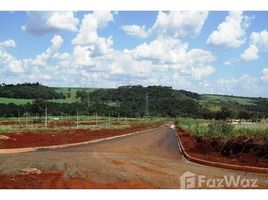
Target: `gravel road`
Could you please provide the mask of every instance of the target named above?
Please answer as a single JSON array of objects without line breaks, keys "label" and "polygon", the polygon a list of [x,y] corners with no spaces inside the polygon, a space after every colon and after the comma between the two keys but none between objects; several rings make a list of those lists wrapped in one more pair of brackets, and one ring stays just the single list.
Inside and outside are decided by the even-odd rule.
[{"label": "gravel road", "polygon": [[[89,180],[96,183],[114,185],[118,183],[142,183],[144,187],[153,188],[180,188],[181,186],[179,177],[188,171],[198,175],[202,175],[202,180],[212,179],[221,179],[225,176],[229,177],[232,176],[239,177],[241,179],[257,179],[258,188],[268,188],[268,175],[256,174],[252,173],[235,171],[205,166],[187,161],[181,154],[176,140],[175,131],[168,127],[162,126],[160,128],[138,134],[93,144],[82,145],[74,147],[56,150],[43,151],[13,154],[0,155],[0,174],[5,174],[12,175],[21,173],[21,170],[27,168],[35,168],[42,171],[56,170],[60,170],[64,172],[64,177],[67,181],[70,178],[78,178],[82,180]],[[204,183],[201,188],[210,186]]]}]

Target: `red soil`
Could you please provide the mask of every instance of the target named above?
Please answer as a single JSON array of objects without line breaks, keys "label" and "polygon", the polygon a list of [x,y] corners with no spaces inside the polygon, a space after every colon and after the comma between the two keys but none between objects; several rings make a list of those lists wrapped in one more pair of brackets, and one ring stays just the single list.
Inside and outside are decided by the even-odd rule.
[{"label": "red soil", "polygon": [[[260,167],[264,167],[268,168],[268,159],[258,157],[252,152],[245,153],[236,155],[226,156],[221,155],[212,144],[217,139],[210,140],[206,140],[201,142],[199,141],[198,143],[198,138],[195,137],[187,133],[182,130],[178,129],[177,133],[177,137],[179,137],[186,153],[191,156],[200,159],[216,162],[232,164],[238,165],[242,165]],[[217,141],[218,144],[221,141]]]},{"label": "red soil", "polygon": [[153,126],[139,125],[132,126],[128,128],[122,129],[103,129],[99,130],[79,129],[73,129],[61,131],[47,131],[31,132],[9,133],[5,135],[10,138],[6,140],[0,140],[0,149],[18,148],[29,147],[49,146],[56,145],[72,143],[76,143],[86,141],[102,138],[110,137],[112,136],[121,135],[150,128],[159,126],[159,123]]},{"label": "red soil", "polygon": [[40,174],[33,174],[35,173],[30,174],[10,175],[0,175],[0,188],[5,189],[37,189],[35,188],[44,189],[70,189],[68,188],[77,189],[83,189],[87,188],[94,189],[103,188],[114,189],[121,188],[119,189],[134,188],[140,188],[144,189],[155,188],[148,183],[131,181],[121,181],[110,183],[105,183],[97,182],[93,181],[88,178],[84,179],[85,178],[64,178],[64,173],[60,171],[47,171]]}]

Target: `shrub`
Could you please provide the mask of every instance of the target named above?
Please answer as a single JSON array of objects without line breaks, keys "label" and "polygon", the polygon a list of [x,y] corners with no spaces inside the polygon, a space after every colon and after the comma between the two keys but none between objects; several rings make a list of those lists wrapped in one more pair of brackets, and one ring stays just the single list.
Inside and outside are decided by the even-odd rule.
[{"label": "shrub", "polygon": [[215,121],[208,125],[209,130],[208,131],[209,134],[212,135],[224,135],[231,134],[231,133],[234,128],[234,126],[224,121],[218,120],[220,121]]}]

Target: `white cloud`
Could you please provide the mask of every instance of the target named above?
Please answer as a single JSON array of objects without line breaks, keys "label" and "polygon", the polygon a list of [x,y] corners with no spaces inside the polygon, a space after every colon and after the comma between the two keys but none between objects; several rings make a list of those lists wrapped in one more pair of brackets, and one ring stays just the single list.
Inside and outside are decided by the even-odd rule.
[{"label": "white cloud", "polygon": [[51,45],[52,46],[48,47],[46,51],[36,56],[36,58],[32,60],[33,59],[30,59],[27,61],[33,65],[38,65],[42,66],[46,65],[48,60],[54,56],[60,48],[63,42],[62,36],[56,35],[51,39]]},{"label": "white cloud", "polygon": [[214,73],[215,72],[215,68],[211,66],[204,66],[206,67],[193,68],[192,71],[192,75],[196,80],[200,80]]},{"label": "white cloud", "polygon": [[27,12],[27,21],[25,25],[21,26],[22,30],[26,32],[28,32],[35,35],[43,35],[47,33],[50,33],[62,31],[70,31],[75,32],[77,31],[77,27],[79,23],[79,18],[75,17],[73,12],[60,11],[58,12],[51,11],[45,12],[44,11],[38,12],[34,11],[36,12]]},{"label": "white cloud", "polygon": [[249,48],[246,49],[241,55],[241,59],[246,61],[257,60],[258,58],[258,48],[254,45],[250,45]]},{"label": "white cloud", "polygon": [[224,94],[230,94],[228,95],[234,94],[244,96],[257,96],[265,93],[265,89],[266,89],[261,82],[259,78],[251,76],[247,74],[245,74],[237,78],[228,79],[224,79],[222,78],[217,81],[220,87],[219,86],[219,91]]},{"label": "white cloud", "polygon": [[262,75],[260,79],[265,81],[268,80],[268,68],[263,68],[262,73]]},{"label": "white cloud", "polygon": [[23,68],[22,67],[22,62],[18,60],[12,59],[9,63],[8,65],[10,70],[11,71],[15,73],[20,73],[24,72]]},{"label": "white cloud", "polygon": [[126,25],[121,27],[122,29],[123,30],[124,30],[127,35],[140,37],[141,38],[147,38],[148,36],[148,31],[147,33],[146,29],[144,25],[143,26],[133,25]]},{"label": "white cloud", "polygon": [[216,30],[212,32],[207,40],[207,44],[211,44],[212,45],[228,47],[233,48],[237,48],[244,44],[246,40],[246,29],[249,27],[250,23],[250,17],[243,15],[243,12],[239,12],[235,11],[236,12],[229,12],[229,14],[225,19],[225,21],[218,25],[217,30]]},{"label": "white cloud", "polygon": [[71,42],[75,45],[90,45],[90,49],[96,53],[97,55],[100,54],[104,54],[109,52],[113,43],[112,37],[105,38],[98,35],[98,29],[103,28],[108,25],[112,20],[113,22],[113,15],[111,12],[105,11],[97,11],[92,13],[85,15],[80,26],[80,27],[79,31],[77,35]]},{"label": "white cloud", "polygon": [[91,52],[87,46],[82,47],[78,45],[78,46],[75,47],[73,51],[73,62],[78,65],[85,66],[90,66],[94,65],[94,63],[91,57],[90,58]]},{"label": "white cloud", "polygon": [[257,60],[259,56],[258,55],[259,52],[262,51],[267,51],[268,49],[268,31],[264,30],[260,32],[255,32],[251,33],[250,38],[250,46],[241,54],[241,58],[246,61],[248,61]]},{"label": "white cloud", "polygon": [[7,40],[1,43],[0,42],[0,47],[4,47],[2,48],[0,48],[0,72],[11,73],[20,73],[24,72],[23,65],[22,67],[22,62],[13,57],[10,53],[7,52],[5,48],[11,47],[15,47],[16,45],[15,41],[13,40]]},{"label": "white cloud", "polygon": [[150,60],[153,64],[162,65],[167,65],[174,69],[179,69],[199,67],[203,67],[210,63],[214,61],[215,59],[211,52],[200,49],[194,49],[188,50],[188,43],[181,43],[178,39],[170,38],[165,38],[161,37],[156,39],[149,43],[144,43],[138,46],[135,49],[128,51],[133,54],[133,57],[137,60]]},{"label": "white cloud", "polygon": [[150,31],[162,35],[167,35],[175,37],[179,37],[192,36],[199,34],[201,30],[208,15],[208,12],[192,11],[180,11],[162,12],[160,11],[153,26]]},{"label": "white cloud", "polygon": [[139,59],[151,60],[155,63],[162,64],[174,64],[184,62],[186,61],[186,51],[188,47],[188,45],[187,44],[183,44],[178,40],[171,38],[159,38],[155,40],[154,40],[148,44],[149,43],[144,43],[140,45],[139,45],[134,49],[132,50],[134,58]]},{"label": "white cloud", "polygon": [[250,43],[254,45],[260,49],[265,49],[267,52],[268,48],[268,31],[264,30],[260,32],[255,32],[251,33],[250,38]]},{"label": "white cloud", "polygon": [[12,47],[16,47],[17,46],[15,41],[11,39],[7,39],[9,40],[6,40],[0,43],[0,47],[8,48]]}]

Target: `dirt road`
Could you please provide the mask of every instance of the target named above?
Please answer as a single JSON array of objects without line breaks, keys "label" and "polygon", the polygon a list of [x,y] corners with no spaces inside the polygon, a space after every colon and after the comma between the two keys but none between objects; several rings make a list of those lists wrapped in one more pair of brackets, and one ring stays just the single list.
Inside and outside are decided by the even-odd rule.
[{"label": "dirt road", "polygon": [[[21,174],[20,169],[31,168],[36,168],[40,170],[44,173],[48,173],[51,171],[58,171],[62,172],[62,176],[57,174],[52,181],[48,178],[37,178],[42,175],[35,175],[30,178],[26,176],[18,177],[23,180],[23,184],[35,188],[113,188],[180,188],[180,176],[188,171],[198,175],[202,175],[202,180],[210,178],[222,179],[225,176],[234,176],[243,179],[257,179],[258,188],[268,188],[268,175],[249,173],[222,169],[200,165],[187,161],[180,153],[175,134],[175,130],[163,126],[157,129],[134,135],[103,142],[92,144],[57,150],[33,152],[17,154],[0,155],[0,175],[12,175]],[[3,182],[5,180],[7,185],[16,182],[16,176],[13,178],[7,177],[0,179],[0,186],[2,180],[2,187],[6,187]],[[14,187],[24,187],[16,183]],[[201,187],[208,187],[205,182]]]}]

